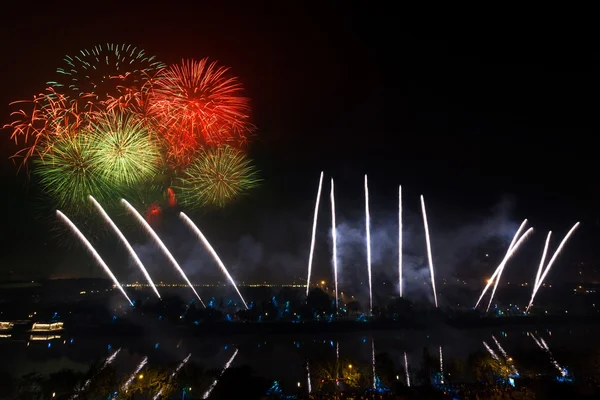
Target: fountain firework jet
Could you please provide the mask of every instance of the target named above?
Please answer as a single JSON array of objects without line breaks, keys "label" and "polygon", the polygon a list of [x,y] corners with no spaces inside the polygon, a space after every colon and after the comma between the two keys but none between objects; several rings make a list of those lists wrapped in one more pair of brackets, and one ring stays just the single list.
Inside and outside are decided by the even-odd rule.
[{"label": "fountain firework jet", "polygon": [[404,357],[405,371],[407,387],[410,387],[410,378],[408,365],[407,356],[406,352],[404,352]]},{"label": "fountain firework jet", "polygon": [[331,204],[332,226],[332,246],[334,274],[335,290],[335,309],[337,313],[338,307],[338,275],[337,252],[337,244],[336,221],[335,203],[334,192],[334,181],[332,177],[331,182],[331,189],[330,198]]},{"label": "fountain firework jet", "polygon": [[426,239],[427,251],[428,258],[430,271],[431,281],[433,292],[436,309],[438,306],[437,295],[436,291],[434,274],[434,270],[432,258],[431,246],[429,230],[424,199],[423,195],[421,195],[421,202],[424,225]]},{"label": "fountain firework jet", "polygon": [[534,290],[537,285],[540,279],[547,253],[551,236],[552,231],[549,231],[544,247],[541,260],[538,269],[534,283]]},{"label": "fountain firework jet", "polygon": [[200,230],[187,215],[182,212],[181,211],[180,216],[188,226],[198,237],[207,249],[211,254],[221,269],[235,289],[237,293],[242,301],[246,309],[249,309],[235,282],[232,277],[212,246]]},{"label": "fountain firework jet", "polygon": [[399,278],[399,296],[403,298],[403,273],[402,269],[403,267],[402,262],[403,250],[402,229],[403,231],[402,216],[402,190],[400,185],[399,187],[399,212],[398,216],[399,224],[398,240],[399,256],[398,262]]},{"label": "fountain firework jet", "polygon": [[239,351],[237,348],[232,356],[224,366],[218,377],[215,379],[211,385],[204,394],[202,398],[207,399],[210,395],[212,391],[216,386],[218,382],[218,380],[229,367],[237,355]]},{"label": "fountain firework jet", "polygon": [[541,285],[561,251],[564,246],[570,237],[577,228],[581,222],[577,222],[569,231],[565,236],[559,245],[557,249],[550,260],[544,271],[533,289],[532,296],[528,305],[526,312],[527,313],[533,303],[535,296]]},{"label": "fountain firework jet", "polygon": [[370,225],[369,197],[367,175],[365,174],[364,180],[365,202],[365,210],[366,232],[366,237],[367,259],[368,278],[369,290],[369,313],[372,313],[373,304],[372,297],[372,286],[371,263],[371,248]]},{"label": "fountain firework jet", "polygon": [[[120,348],[113,353],[108,357],[106,359],[100,368],[97,372],[97,374],[104,370],[106,367],[112,363],[118,354],[121,350]],[[79,398],[80,393],[86,390],[89,386],[91,384],[92,378],[89,378],[80,389],[77,389],[77,393],[70,397],[69,400],[75,400],[75,399]]]},{"label": "fountain firework jet", "polygon": [[183,270],[175,259],[171,253],[156,233],[147,222],[131,204],[124,199],[121,199],[121,202],[137,220],[138,222],[146,231],[153,239],[175,268],[180,274],[199,300],[203,307],[207,308],[204,303]]},{"label": "fountain firework jet", "polygon": [[136,368],[134,372],[133,372],[125,383],[122,388],[122,391],[126,391],[135,378],[136,376],[147,363],[148,361],[148,357],[145,357]]},{"label": "fountain firework jet", "polygon": [[[171,374],[171,378],[174,378],[184,365],[188,362],[191,357],[191,352],[177,367],[175,371]],[[162,394],[163,390],[164,389],[160,389],[160,390],[153,398],[153,400],[158,400]]]},{"label": "fountain firework jet", "polygon": [[491,294],[489,302],[487,307],[486,312],[488,312],[493,300],[500,279],[503,271],[509,259],[520,244],[533,232],[533,228],[529,228],[511,249],[509,253],[510,257],[506,257],[498,268],[498,272],[496,278],[494,287]]},{"label": "fountain firework jet", "polygon": [[317,226],[318,212],[321,195],[323,178],[323,172],[322,170],[320,177],[317,196],[315,208],[314,212],[312,232],[310,250],[309,254],[308,269],[308,273],[306,289],[306,295],[308,296],[309,292],[312,267],[313,256],[314,252],[316,231]]},{"label": "fountain firework jet", "polygon": [[533,228],[529,228],[516,242],[508,251],[504,258],[492,276],[488,281],[477,302],[474,308],[476,308],[489,288],[492,284],[499,273],[506,263],[513,255],[518,249],[524,240],[533,232]]},{"label": "fountain firework jet", "polygon": [[372,336],[372,360],[373,380],[373,388],[375,391],[376,387],[376,376],[377,378],[376,371],[376,367],[375,352],[374,339]]},{"label": "fountain firework jet", "polygon": [[307,386],[308,394],[311,394],[312,390],[311,382],[310,371],[309,363],[308,360],[306,364],[307,376]]},{"label": "fountain firework jet", "polygon": [[121,241],[127,249],[130,255],[144,275],[147,281],[158,297],[161,298],[161,297],[157,289],[148,272],[139,258],[123,234],[120,230],[108,215],[100,204],[89,194],[89,198],[98,210],[102,216],[115,232]]},{"label": "fountain firework jet", "polygon": [[132,306],[134,305],[132,301],[128,296],[122,286],[109,268],[106,264],[102,259],[95,249],[87,239],[81,232],[61,211],[57,210],[56,212],[58,217],[64,221],[70,228],[87,248],[98,263],[109,276],[115,285],[121,292]]}]

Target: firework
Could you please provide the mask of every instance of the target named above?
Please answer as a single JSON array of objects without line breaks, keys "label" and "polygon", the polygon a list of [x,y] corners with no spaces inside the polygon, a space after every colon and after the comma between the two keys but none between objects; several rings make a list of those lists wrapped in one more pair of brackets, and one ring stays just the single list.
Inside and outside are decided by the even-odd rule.
[{"label": "firework", "polygon": [[371,314],[373,308],[372,295],[372,286],[371,263],[371,253],[370,222],[369,197],[367,176],[365,173],[364,181],[365,203],[365,212],[366,234],[367,262],[368,277],[369,289],[369,311]]},{"label": "firework", "polygon": [[398,218],[399,222],[398,239],[398,246],[399,250],[398,259],[399,283],[399,296],[403,298],[403,279],[402,277],[403,273],[402,269],[403,269],[402,261],[403,251],[402,228],[403,230],[402,217],[402,190],[400,185],[399,188],[399,209]]},{"label": "firework", "polygon": [[436,291],[433,265],[429,229],[426,212],[424,198],[421,194],[421,203],[424,225],[426,241],[430,272],[432,286],[435,304],[436,308],[438,307],[437,295]]},{"label": "firework", "polygon": [[528,331],[529,336],[531,336],[534,341],[539,348],[543,351],[547,353],[550,359],[550,361],[560,373],[563,377],[567,376],[568,373],[566,369],[561,366],[554,358],[548,346],[542,337],[540,335],[539,340],[537,339],[533,333],[529,332]]},{"label": "firework", "polygon": [[96,139],[97,147],[95,154],[96,163],[106,181],[112,185],[123,186],[130,186],[149,181],[158,174],[161,161],[161,156],[153,135],[149,132],[143,120],[132,115],[119,112],[110,111],[102,114],[100,118],[91,125],[89,134]]},{"label": "firework", "polygon": [[129,253],[132,258],[144,275],[146,279],[158,297],[161,298],[161,297],[157,289],[148,272],[139,258],[123,234],[98,202],[91,196],[88,196],[94,205],[98,210],[104,219],[111,227],[125,246]]},{"label": "firework", "polygon": [[514,365],[512,362],[512,358],[508,356],[506,352],[497,339],[492,334],[492,337],[499,350],[508,363],[510,364],[513,374],[517,375],[519,374]]},{"label": "firework", "polygon": [[534,290],[537,285],[540,279],[547,254],[547,249],[548,251],[549,244],[551,237],[551,231],[549,231],[544,247],[541,259],[536,276],[534,283]]},{"label": "firework", "polygon": [[490,347],[484,340],[483,342],[484,346],[488,352],[495,360],[499,361],[499,357],[498,356]]},{"label": "firework", "polygon": [[[113,353],[108,357],[107,357],[102,365],[98,371],[98,373],[104,370],[108,365],[112,364],[112,363],[121,350],[120,348]],[[91,384],[92,378],[88,378],[82,387],[77,390],[79,393],[77,393],[70,397],[69,400],[73,400],[78,399],[81,392],[85,391],[89,386]]]},{"label": "firework", "polygon": [[170,207],[172,207],[176,206],[177,202],[175,194],[172,188],[168,187],[167,190],[168,203]]},{"label": "firework", "polygon": [[[177,367],[175,371],[171,374],[171,378],[174,378],[184,365],[188,362],[191,357],[191,352]],[[158,393],[153,397],[153,400],[158,400],[162,394],[163,390],[164,389],[160,389]]]},{"label": "firework", "polygon": [[404,352],[404,362],[405,368],[406,382],[408,387],[412,386],[411,385],[410,382],[410,378],[408,365],[407,356],[406,352]]},{"label": "firework", "polygon": [[334,181],[332,177],[331,182],[331,189],[330,198],[331,204],[332,226],[332,243],[333,261],[334,273],[335,295],[335,307],[337,312],[338,306],[338,275],[337,252],[337,243],[336,220],[335,209],[334,186]]},{"label": "firework", "polygon": [[553,264],[560,253],[562,249],[570,237],[580,224],[578,221],[569,231],[565,236],[559,245],[549,262],[541,276],[534,286],[535,286],[533,290],[531,299],[526,310],[527,313],[532,305],[536,294],[540,287],[541,287],[542,283],[549,272]]},{"label": "firework", "polygon": [[141,89],[148,77],[152,75],[165,66],[154,57],[146,54],[144,50],[129,44],[100,44],[88,49],[82,49],[75,55],[69,55],[64,58],[65,65],[57,69],[58,76],[56,80],[46,83],[58,91],[67,95],[74,101],[93,94],[95,100],[103,100],[111,98],[119,98],[124,92],[124,87]]},{"label": "firework", "polygon": [[87,199],[90,194],[101,199],[106,199],[113,190],[103,178],[98,165],[98,160],[96,156],[97,144],[94,138],[83,135],[71,134],[59,138],[52,146],[52,150],[47,153],[43,159],[36,159],[34,163],[34,174],[38,177],[40,185],[46,194],[56,200],[59,208],[67,209],[71,212],[79,212],[87,206]]},{"label": "firework", "polygon": [[161,240],[156,233],[144,219],[134,207],[125,200],[121,198],[121,202],[127,209],[136,219],[138,222],[144,229],[153,239],[175,268],[177,270],[194,293],[203,306],[206,307],[199,295],[180,266],[171,253]]},{"label": "firework", "polygon": [[316,230],[317,226],[318,212],[321,195],[323,178],[323,170],[320,175],[317,195],[315,207],[314,211],[311,241],[308,264],[308,274],[306,288],[306,294],[308,297],[310,285],[310,281],[312,269],[312,265],[315,243]]},{"label": "firework", "polygon": [[54,141],[66,135],[71,135],[87,123],[91,115],[87,112],[80,112],[76,105],[71,104],[66,96],[55,92],[52,88],[46,92],[35,96],[29,101],[18,101],[10,104],[21,108],[11,113],[12,122],[2,127],[11,130],[10,140],[23,147],[12,158],[22,160],[19,168],[25,165],[32,156],[37,155],[41,158],[51,149]]},{"label": "firework", "polygon": [[204,394],[202,399],[207,399],[210,395],[212,391],[216,386],[218,382],[219,377],[223,375],[223,374],[230,366],[233,361],[237,355],[240,349],[236,349],[234,353],[224,366],[217,379],[216,378]]},{"label": "firework", "polygon": [[122,286],[114,275],[110,269],[102,259],[95,249],[87,239],[81,232],[62,212],[57,210],[56,212],[58,217],[66,224],[67,224],[85,246],[94,258],[107,274],[111,279],[116,287],[120,290],[129,303],[133,306],[133,302],[131,300],[127,295]]},{"label": "firework", "polygon": [[148,361],[148,357],[145,357],[136,368],[125,383],[122,388],[122,391],[126,391],[137,375],[147,363]]},{"label": "firework", "polygon": [[[492,284],[499,273],[501,269],[504,265],[512,256],[521,243],[526,237],[526,235],[522,235],[519,239],[519,235],[528,220],[524,220],[520,227],[515,234],[508,248],[507,253],[500,264],[497,268],[492,276],[488,281],[477,302],[474,308],[476,308],[487,291]],[[528,231],[532,231],[532,227]]]},{"label": "firework", "polygon": [[220,258],[212,246],[200,230],[187,215],[182,212],[180,214],[181,218],[188,226],[198,237],[213,257],[218,264],[221,269],[233,286],[243,303],[246,309],[249,309],[235,282]]},{"label": "firework", "polygon": [[377,376],[376,373],[376,366],[375,351],[374,340],[372,336],[372,367],[373,379],[372,386],[373,384],[373,389],[376,390],[376,380]]},{"label": "firework", "polygon": [[197,207],[210,206],[223,207],[259,184],[260,180],[256,170],[243,152],[232,147],[226,145],[202,150],[194,162],[183,171],[182,184],[180,188],[180,202],[184,205],[191,207]]},{"label": "firework", "polygon": [[245,142],[252,130],[252,126],[249,122],[249,100],[242,95],[243,89],[237,78],[228,76],[228,69],[206,59],[199,61],[189,60],[162,70],[153,82],[149,106],[149,112],[162,128],[161,133],[167,146],[168,158],[172,166],[185,167],[192,159],[196,151],[204,145],[239,144]]},{"label": "firework", "polygon": [[310,368],[308,360],[306,364],[307,378],[307,383],[308,393],[311,394],[312,390],[310,372]]}]

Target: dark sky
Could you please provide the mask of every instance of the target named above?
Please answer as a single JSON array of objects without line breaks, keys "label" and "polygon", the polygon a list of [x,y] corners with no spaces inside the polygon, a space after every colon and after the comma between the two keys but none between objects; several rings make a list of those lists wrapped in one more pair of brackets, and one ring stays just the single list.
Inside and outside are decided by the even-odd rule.
[{"label": "dark sky", "polygon": [[[448,233],[490,217],[500,204],[508,204],[507,219],[518,222],[527,216],[538,232],[531,251],[538,255],[546,230],[555,230],[557,240],[578,220],[583,224],[562,268],[567,269],[580,261],[594,262],[598,228],[595,136],[598,131],[598,56],[589,33],[531,22],[526,25],[463,24],[456,21],[443,23],[406,14],[395,18],[393,10],[326,6],[267,7],[211,9],[208,2],[194,2],[195,6],[163,4],[118,6],[83,2],[77,7],[63,9],[53,4],[12,11],[16,18],[5,17],[0,24],[0,53],[3,57],[0,85],[1,123],[8,122],[8,103],[41,92],[64,55],[100,43],[134,43],[166,62],[210,56],[229,66],[245,85],[253,106],[253,119],[260,135],[250,150],[266,181],[262,188],[228,210],[203,215],[205,228],[222,242],[237,242],[245,235],[267,237],[256,234],[256,220],[261,220],[265,231],[270,223],[297,227],[306,237],[282,239],[274,246],[306,249],[318,175],[321,169],[338,180],[337,193],[342,220],[361,216],[363,174],[370,174],[373,212],[386,219],[395,212],[397,184],[404,185],[407,212],[419,212],[418,196],[423,193],[428,201],[431,224]],[[91,267],[69,267],[69,263],[91,263],[80,250],[56,248],[47,223],[39,223],[32,212],[35,200],[7,156],[14,152],[6,132],[1,157],[2,252],[0,256],[0,278],[12,278],[75,275],[88,276]],[[322,212],[323,226],[329,223],[327,211]]]}]

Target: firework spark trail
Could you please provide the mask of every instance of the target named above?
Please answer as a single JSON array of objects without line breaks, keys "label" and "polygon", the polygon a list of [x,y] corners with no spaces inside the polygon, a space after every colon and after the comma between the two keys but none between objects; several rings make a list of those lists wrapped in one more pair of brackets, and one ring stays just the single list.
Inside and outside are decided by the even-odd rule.
[{"label": "firework spark trail", "polygon": [[508,261],[512,256],[517,249],[527,238],[533,231],[533,228],[529,228],[521,237],[517,242],[511,249],[508,256],[504,259],[499,268],[495,283],[486,311],[488,312],[493,300],[500,279],[503,271]]},{"label": "firework spark trail", "polygon": [[443,376],[443,370],[444,372],[443,365],[443,352],[441,344],[439,347],[440,369],[440,372]]},{"label": "firework spark trail", "polygon": [[404,353],[404,357],[405,371],[406,377],[407,387],[410,387],[410,378],[408,366],[407,355],[405,351]]},{"label": "firework spark trail", "polygon": [[[486,312],[488,311],[495,293],[499,284],[500,278],[505,267],[505,263],[500,269],[500,266],[497,270],[497,276],[494,282],[494,287]],[[511,250],[514,246],[517,239],[527,223],[528,219],[524,219],[524,220],[518,229],[509,246],[507,252]]]},{"label": "firework spark trail", "polygon": [[237,355],[240,349],[236,349],[236,350],[232,356],[224,366],[221,372],[217,378],[215,379],[211,385],[203,395],[203,399],[207,399],[210,395],[212,391],[216,386],[218,382],[218,380],[225,372],[230,366],[233,361]]},{"label": "firework spark trail", "polygon": [[371,263],[371,248],[370,225],[369,197],[367,175],[365,174],[364,180],[365,202],[365,210],[366,232],[367,261],[368,276],[369,290],[369,305],[370,303],[369,313],[372,313],[373,304],[372,297],[372,286]]},{"label": "firework spark trail", "polygon": [[486,349],[495,360],[500,361],[498,356],[490,347],[484,340],[483,343]]},{"label": "firework spark trail", "polygon": [[539,265],[534,284],[534,291],[540,279],[542,273],[545,260],[547,255],[547,251],[548,249],[552,231],[549,231],[544,247],[541,260]]},{"label": "firework spark trail", "polygon": [[499,350],[502,354],[506,361],[510,363],[511,367],[512,370],[515,375],[518,375],[518,372],[512,362],[512,358],[508,356],[506,352],[494,335],[491,336]]},{"label": "firework spark trail", "polygon": [[202,242],[206,248],[211,254],[221,269],[235,289],[237,293],[242,301],[246,309],[249,309],[234,280],[212,246],[200,230],[187,215],[182,212],[181,211],[180,216],[188,226],[198,237]]},{"label": "firework spark trail", "polygon": [[332,177],[331,182],[331,189],[330,198],[331,204],[332,226],[332,242],[333,264],[334,270],[335,292],[335,309],[337,313],[338,307],[338,274],[337,251],[337,243],[336,220],[335,204],[334,191],[334,181]]},{"label": "firework spark trail", "polygon": [[317,226],[318,212],[321,195],[323,178],[323,171],[321,171],[316,202],[314,214],[311,241],[309,256],[308,267],[308,274],[307,281],[306,294],[308,297],[310,285],[310,281],[312,269],[312,265],[315,243],[316,230]]},{"label": "firework spark trail", "polygon": [[87,248],[95,259],[109,276],[115,285],[121,292],[132,306],[134,305],[132,301],[128,296],[122,286],[109,268],[106,264],[102,259],[95,249],[87,239],[81,232],[61,211],[57,210],[57,216],[65,222],[78,237],[81,241]]},{"label": "firework spark trail", "polygon": [[336,383],[339,387],[339,341],[336,341]]},{"label": "firework spark trail", "polygon": [[372,336],[372,360],[373,380],[373,388],[375,391],[376,387],[376,377],[377,379],[376,370],[376,365],[375,352],[374,339]]},{"label": "firework spark trail", "polygon": [[115,232],[121,241],[127,249],[130,255],[138,266],[144,275],[146,279],[158,297],[161,298],[161,297],[157,289],[148,272],[130,244],[120,230],[108,215],[100,204],[90,195],[89,198],[96,207],[102,216]]},{"label": "firework spark trail", "polygon": [[426,238],[427,252],[429,264],[431,280],[436,309],[438,306],[437,295],[436,290],[435,283],[433,262],[432,257],[430,237],[425,205],[424,198],[421,194],[421,202],[423,219]]},{"label": "firework spark trail", "polygon": [[577,222],[569,231],[565,236],[559,245],[557,249],[553,255],[545,269],[537,283],[533,291],[531,299],[526,310],[526,314],[533,303],[535,296],[541,285],[561,251],[564,246],[570,237],[579,225],[581,223]]},{"label": "firework spark trail", "polygon": [[[176,375],[181,369],[187,363],[191,357],[191,352],[177,367],[173,373],[171,374],[171,378],[174,378]],[[161,389],[153,398],[153,400],[158,400],[161,395],[163,390]]]},{"label": "firework spark trail", "polygon": [[538,347],[543,351],[547,353],[550,359],[550,361],[561,374],[561,376],[565,377],[567,375],[567,371],[555,360],[548,346],[544,340],[540,335],[539,339],[537,339],[534,334],[530,333],[529,332],[530,335],[533,339]]},{"label": "firework spark trail", "polygon": [[308,360],[306,364],[307,376],[307,384],[308,394],[311,394],[312,390],[311,382],[310,371],[309,363]]},{"label": "firework spark trail", "polygon": [[135,370],[130,376],[123,386],[121,390],[126,391],[131,383],[132,383],[136,376],[147,363],[148,361],[148,357],[145,357],[140,363]]},{"label": "firework spark trail", "polygon": [[399,224],[398,240],[399,256],[398,262],[399,280],[399,293],[400,297],[403,297],[403,267],[402,263],[403,247],[402,232],[403,228],[402,219],[402,190],[400,185],[399,188],[399,212],[398,216]]},{"label": "firework spark trail", "polygon": [[510,248],[502,261],[492,276],[488,281],[474,308],[476,308],[487,291],[492,284],[499,273],[506,263],[514,254],[529,234],[533,232],[533,228],[531,228],[520,237],[512,248]]},{"label": "firework spark trail", "polygon": [[[105,369],[106,367],[112,363],[118,354],[121,350],[121,348],[119,348],[108,357],[106,359],[100,368],[97,373],[99,373]],[[78,392],[82,392],[86,390],[89,386],[91,384],[92,378],[89,378],[84,384],[78,391]],[[74,400],[78,398],[79,398],[79,393],[77,393],[70,397],[69,400]]]},{"label": "firework spark trail", "polygon": [[153,239],[167,257],[171,263],[184,279],[185,281],[192,290],[203,306],[206,308],[206,306],[180,266],[171,253],[156,233],[147,222],[131,204],[124,199],[121,199],[121,202],[137,220],[139,223]]}]

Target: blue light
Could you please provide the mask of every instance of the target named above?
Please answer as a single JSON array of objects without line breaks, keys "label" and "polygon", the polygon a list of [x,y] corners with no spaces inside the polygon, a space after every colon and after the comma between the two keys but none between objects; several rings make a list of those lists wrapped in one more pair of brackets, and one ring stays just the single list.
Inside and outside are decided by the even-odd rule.
[{"label": "blue light", "polygon": [[159,343],[156,343],[154,348],[157,349],[158,349],[159,345]]},{"label": "blue light", "polygon": [[70,344],[72,344],[74,342],[74,338],[71,338],[70,340]]},{"label": "blue light", "polygon": [[228,349],[228,345],[225,345],[224,348],[224,350],[227,350]]},{"label": "blue light", "polygon": [[226,314],[226,318],[228,322],[231,322],[232,320],[231,316],[229,315],[231,314]]},{"label": "blue light", "polygon": [[333,347],[334,347],[334,343],[331,339],[330,341],[330,346]]},{"label": "blue light", "polygon": [[51,348],[51,342],[48,342],[48,343],[47,347],[50,348]]},{"label": "blue light", "polygon": [[509,377],[509,379],[508,380],[510,385],[514,387],[515,387],[515,382],[513,378]]},{"label": "blue light", "polygon": [[109,350],[113,347],[109,344],[107,346],[108,351]]}]

